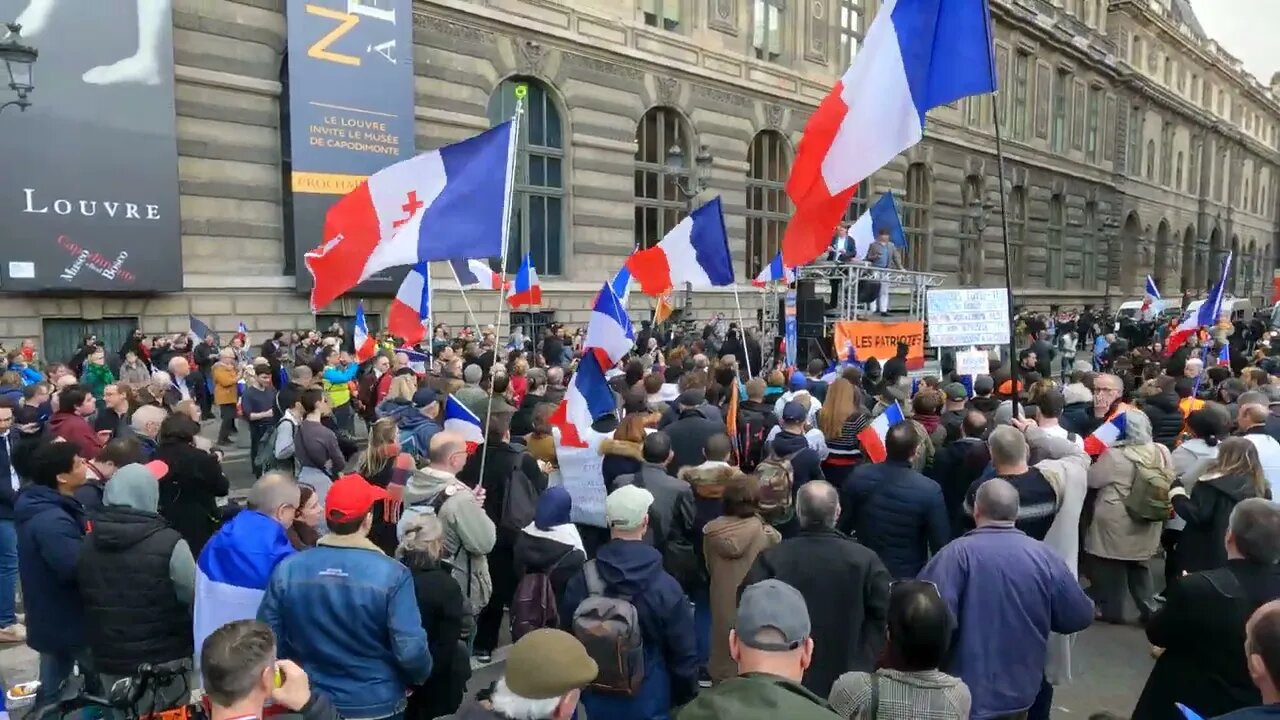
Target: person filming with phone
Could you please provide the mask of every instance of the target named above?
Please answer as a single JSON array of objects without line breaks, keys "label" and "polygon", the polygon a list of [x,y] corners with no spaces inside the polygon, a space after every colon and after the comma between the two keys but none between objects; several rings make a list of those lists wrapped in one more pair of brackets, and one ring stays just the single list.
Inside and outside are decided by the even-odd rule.
[{"label": "person filming with phone", "polygon": [[341,716],[326,695],[312,691],[307,675],[299,665],[288,660],[277,660],[276,636],[266,624],[253,620],[239,620],[224,625],[208,637],[201,648],[200,664],[205,692],[210,702],[210,720],[245,720],[261,718],[267,701],[301,714],[303,720],[340,720]]}]

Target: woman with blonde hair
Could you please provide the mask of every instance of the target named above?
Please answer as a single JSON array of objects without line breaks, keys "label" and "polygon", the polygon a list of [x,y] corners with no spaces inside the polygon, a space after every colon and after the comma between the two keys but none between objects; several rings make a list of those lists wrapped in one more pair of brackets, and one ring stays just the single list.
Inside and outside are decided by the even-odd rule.
[{"label": "woman with blonde hair", "polygon": [[1223,542],[1232,512],[1238,503],[1249,498],[1270,498],[1270,492],[1255,445],[1245,438],[1232,437],[1217,446],[1217,456],[1199,477],[1190,491],[1180,484],[1169,493],[1176,515],[1186,521],[1178,545],[1183,571],[1191,573],[1223,567],[1228,560]]},{"label": "woman with blonde hair", "polygon": [[416,467],[412,456],[401,451],[398,439],[399,431],[395,418],[385,417],[376,421],[371,427],[366,447],[355,460],[356,471],[369,482],[388,491],[389,499],[377,501],[372,508],[374,521],[368,538],[390,556],[396,549],[396,526],[399,519],[405,484]]},{"label": "woman with blonde hair", "polygon": [[602,472],[606,492],[612,492],[616,479],[622,475],[639,473],[643,463],[642,446],[646,435],[645,428],[649,415],[645,413],[632,413],[624,417],[616,429],[611,439],[604,440],[600,446],[600,452],[603,457]]},{"label": "woman with blonde hair", "polygon": [[461,588],[452,573],[452,566],[441,557],[444,551],[444,530],[440,519],[434,514],[420,513],[406,519],[403,538],[394,554],[411,572],[422,625],[426,631],[432,659],[432,670],[427,680],[412,691],[404,715],[407,720],[426,720],[454,713],[460,706],[471,671],[466,639],[475,631],[472,614]]},{"label": "woman with blonde hair", "polygon": [[548,403],[540,403],[534,408],[532,420],[533,431],[526,435],[525,440],[529,453],[539,461],[545,462],[554,467],[558,467],[555,445],[549,420],[557,408],[556,406]]},{"label": "woman with blonde hair", "polygon": [[842,377],[833,381],[828,388],[826,400],[818,412],[818,425],[825,438],[829,453],[822,466],[826,478],[838,488],[855,466],[862,461],[861,447],[857,435],[869,424],[870,420],[860,389],[848,380]]}]

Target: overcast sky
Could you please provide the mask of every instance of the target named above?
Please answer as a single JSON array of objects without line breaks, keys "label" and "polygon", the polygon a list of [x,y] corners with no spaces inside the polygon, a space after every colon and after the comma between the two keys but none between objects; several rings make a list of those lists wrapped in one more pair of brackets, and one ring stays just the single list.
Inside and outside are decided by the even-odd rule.
[{"label": "overcast sky", "polygon": [[1280,0],[1192,0],[1193,9],[1210,37],[1216,39],[1228,52],[1241,59],[1247,69],[1265,84],[1269,83],[1272,74],[1280,70],[1280,44],[1275,35],[1280,26]]}]

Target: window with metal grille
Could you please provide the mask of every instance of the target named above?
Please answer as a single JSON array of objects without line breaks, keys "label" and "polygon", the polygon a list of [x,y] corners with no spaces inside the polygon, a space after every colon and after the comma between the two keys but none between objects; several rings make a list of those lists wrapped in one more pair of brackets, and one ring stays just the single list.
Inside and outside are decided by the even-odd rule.
[{"label": "window with metal grille", "polygon": [[642,118],[637,128],[637,150],[635,158],[635,215],[634,230],[636,247],[647,248],[656,244],[687,214],[688,206],[677,184],[682,181],[687,182],[688,172],[669,167],[668,160],[670,149],[678,146],[687,160],[692,157],[691,134],[682,116],[674,109],[660,106],[650,109]]},{"label": "window with metal grille", "polygon": [[1101,88],[1090,88],[1089,92],[1086,122],[1085,148],[1087,160],[1092,163],[1096,163],[1100,160],[1098,154],[1099,144],[1099,118],[1101,110],[1102,92]]},{"label": "window with metal grille", "polygon": [[1016,283],[1026,285],[1025,266],[1026,220],[1025,191],[1021,186],[1012,189],[1008,198],[1008,211],[1009,257],[1006,259],[1009,265],[1010,272]]},{"label": "window with metal grille", "polygon": [[1028,91],[1030,60],[1029,53],[1019,52],[1015,54],[1014,65],[1014,81],[1012,97],[1012,135],[1014,139],[1025,141],[1027,137],[1028,117]]},{"label": "window with metal grille", "polygon": [[502,83],[489,98],[488,116],[491,126],[512,119],[516,105],[516,88],[523,84],[527,89],[518,148],[514,205],[512,211],[506,273],[516,273],[525,254],[530,252],[540,276],[563,275],[565,209],[565,139],[559,111],[544,85],[534,79],[510,79]]},{"label": "window with metal grille", "polygon": [[779,132],[766,130],[757,134],[750,145],[748,159],[746,216],[747,278],[753,278],[772,260],[779,250],[790,211],[790,203],[785,191],[785,183],[789,174],[790,151],[785,139]]},{"label": "window with metal grille", "polygon": [[864,15],[863,0],[840,0],[840,53],[836,64],[838,72],[842,73],[850,64],[861,46],[864,35]]},{"label": "window with metal grille", "polygon": [[931,232],[931,189],[928,171],[924,163],[913,163],[908,169],[906,176],[906,194],[903,204],[904,230],[907,240],[907,251],[903,253],[906,266],[910,270],[926,271],[930,269],[929,241]]},{"label": "window with metal grille", "polygon": [[785,4],[784,0],[754,0],[754,22],[753,45],[756,59],[776,62],[781,59],[784,49],[784,18]]},{"label": "window with metal grille", "polygon": [[1051,146],[1054,152],[1061,153],[1066,151],[1069,130],[1068,121],[1069,112],[1068,107],[1071,78],[1070,72],[1058,71],[1056,75],[1053,91],[1052,108],[1051,139]]},{"label": "window with metal grille", "polygon": [[1097,266],[1097,250],[1101,233],[1097,217],[1097,204],[1091,201],[1086,203],[1084,215],[1084,232],[1086,240],[1081,246],[1081,287],[1085,290],[1092,290],[1096,289],[1100,273]]},{"label": "window with metal grille", "polygon": [[644,0],[643,4],[644,24],[654,27],[659,27],[665,30],[675,32],[679,30],[681,9],[681,0]]}]

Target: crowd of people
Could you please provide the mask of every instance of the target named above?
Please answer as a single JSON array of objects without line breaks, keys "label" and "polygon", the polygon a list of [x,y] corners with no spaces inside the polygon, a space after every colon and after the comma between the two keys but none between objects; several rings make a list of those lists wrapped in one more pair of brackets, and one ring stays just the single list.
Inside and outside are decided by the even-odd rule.
[{"label": "crowd of people", "polygon": [[[1280,509],[1270,501],[1280,490],[1280,343],[1261,333],[1223,366],[1205,367],[1221,337],[1204,336],[1166,356],[1157,331],[1138,343],[1103,332],[1106,348],[1083,363],[1059,336],[1071,318],[1020,317],[1025,349],[1009,364],[993,354],[987,376],[910,376],[903,358],[761,369],[759,338],[717,317],[699,333],[640,329],[633,352],[608,373],[616,408],[593,419],[595,463],[570,462],[552,423],[582,353],[582,335],[556,326],[499,340],[492,329],[434,331],[425,365],[384,337],[375,358],[357,363],[341,331],[277,334],[250,350],[246,339],[133,338],[116,352],[91,339],[66,363],[42,363],[32,342],[7,355],[0,385],[0,588],[0,641],[25,642],[40,654],[40,707],[76,672],[102,688],[146,665],[174,671],[155,702],[175,705],[200,684],[213,704],[252,716],[269,700],[314,718],[566,719],[581,706],[590,718],[1049,718],[1055,688],[1072,680],[1072,635],[1097,622],[1141,625],[1157,660],[1130,716],[1141,719],[1179,718],[1178,702],[1206,716],[1254,717],[1280,708]],[[247,432],[255,481],[244,503],[229,503],[222,453],[238,432]],[[507,634],[514,640],[501,681],[468,695],[472,666],[484,666]],[[445,426],[447,401],[484,420],[483,443]],[[896,406],[905,419],[884,429],[876,419]],[[217,423],[216,441],[201,435],[204,419]],[[25,617],[15,612],[19,578]]]}]

